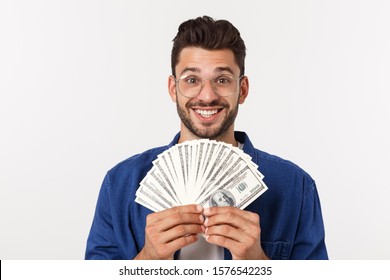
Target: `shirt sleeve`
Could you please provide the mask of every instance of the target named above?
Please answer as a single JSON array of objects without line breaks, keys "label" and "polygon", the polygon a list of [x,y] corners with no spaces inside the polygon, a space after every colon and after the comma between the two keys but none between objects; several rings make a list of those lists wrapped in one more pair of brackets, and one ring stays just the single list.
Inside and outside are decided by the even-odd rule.
[{"label": "shirt sleeve", "polygon": [[314,180],[309,180],[308,184],[305,189],[302,203],[301,214],[292,253],[291,259],[296,259],[319,260],[328,259],[328,256],[325,244],[325,234],[320,202],[316,186]]},{"label": "shirt sleeve", "polygon": [[110,203],[109,186],[109,178],[107,174],[101,187],[100,191],[93,221],[87,242],[87,245],[85,255],[85,260],[102,259],[122,259],[118,246],[116,242],[115,234],[113,226]]}]

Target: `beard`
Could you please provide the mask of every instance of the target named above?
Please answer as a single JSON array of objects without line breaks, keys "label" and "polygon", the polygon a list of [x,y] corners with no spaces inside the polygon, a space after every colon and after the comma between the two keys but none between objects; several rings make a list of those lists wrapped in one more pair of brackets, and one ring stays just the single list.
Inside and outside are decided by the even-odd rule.
[{"label": "beard", "polygon": [[209,104],[202,102],[188,102],[184,109],[180,107],[179,102],[176,102],[178,114],[181,120],[190,132],[200,138],[215,139],[220,138],[229,128],[233,124],[238,113],[238,102],[234,109],[228,111],[228,113],[217,127],[210,127],[214,124],[203,124],[196,126],[190,117],[189,111],[191,107],[195,106],[199,107],[218,106],[223,107],[224,110],[229,110],[230,108],[229,103],[214,101]]}]

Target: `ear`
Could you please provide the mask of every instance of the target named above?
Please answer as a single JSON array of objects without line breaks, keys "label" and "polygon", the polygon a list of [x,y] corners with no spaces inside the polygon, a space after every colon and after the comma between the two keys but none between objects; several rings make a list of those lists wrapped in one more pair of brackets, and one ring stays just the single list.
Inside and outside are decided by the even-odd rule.
[{"label": "ear", "polygon": [[176,84],[175,77],[171,75],[170,75],[168,79],[168,86],[169,94],[172,100],[172,101],[176,103],[176,96],[177,98],[176,91]]},{"label": "ear", "polygon": [[249,83],[248,78],[249,77],[245,76],[241,78],[240,85],[240,91],[239,104],[243,104],[245,101],[248,95],[249,91]]}]

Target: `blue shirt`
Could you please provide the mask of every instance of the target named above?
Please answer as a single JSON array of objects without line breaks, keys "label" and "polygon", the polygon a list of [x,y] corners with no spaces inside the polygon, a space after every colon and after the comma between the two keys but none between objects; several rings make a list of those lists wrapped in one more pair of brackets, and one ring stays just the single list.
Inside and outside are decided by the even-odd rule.
[{"label": "blue shirt", "polygon": [[[263,180],[269,189],[245,209],[259,214],[261,231],[261,246],[270,259],[328,259],[327,252],[324,240],[324,228],[319,198],[314,180],[303,170],[291,162],[255,149],[246,134],[242,132],[235,132],[235,139],[244,145],[244,150],[259,167],[259,171],[265,176]],[[95,215],[87,242],[85,259],[133,259],[144,246],[146,217],[151,211],[135,202],[135,194],[140,182],[152,167],[152,161],[156,159],[158,154],[178,143],[179,135],[178,133],[169,145],[152,149],[131,157],[117,165],[106,174],[98,198]],[[225,259],[231,259],[231,253],[225,249]]]}]

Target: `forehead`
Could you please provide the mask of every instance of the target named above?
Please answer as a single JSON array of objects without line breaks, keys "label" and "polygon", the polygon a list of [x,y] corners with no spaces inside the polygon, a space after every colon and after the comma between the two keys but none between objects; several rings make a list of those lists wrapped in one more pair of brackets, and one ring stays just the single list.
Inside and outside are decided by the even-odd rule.
[{"label": "forehead", "polygon": [[179,75],[188,70],[188,69],[197,70],[195,71],[205,75],[212,74],[217,72],[221,72],[221,69],[229,69],[234,74],[239,74],[239,68],[235,60],[234,53],[230,49],[214,50],[209,50],[197,47],[186,47],[181,51],[178,64],[176,66],[176,73]]}]

